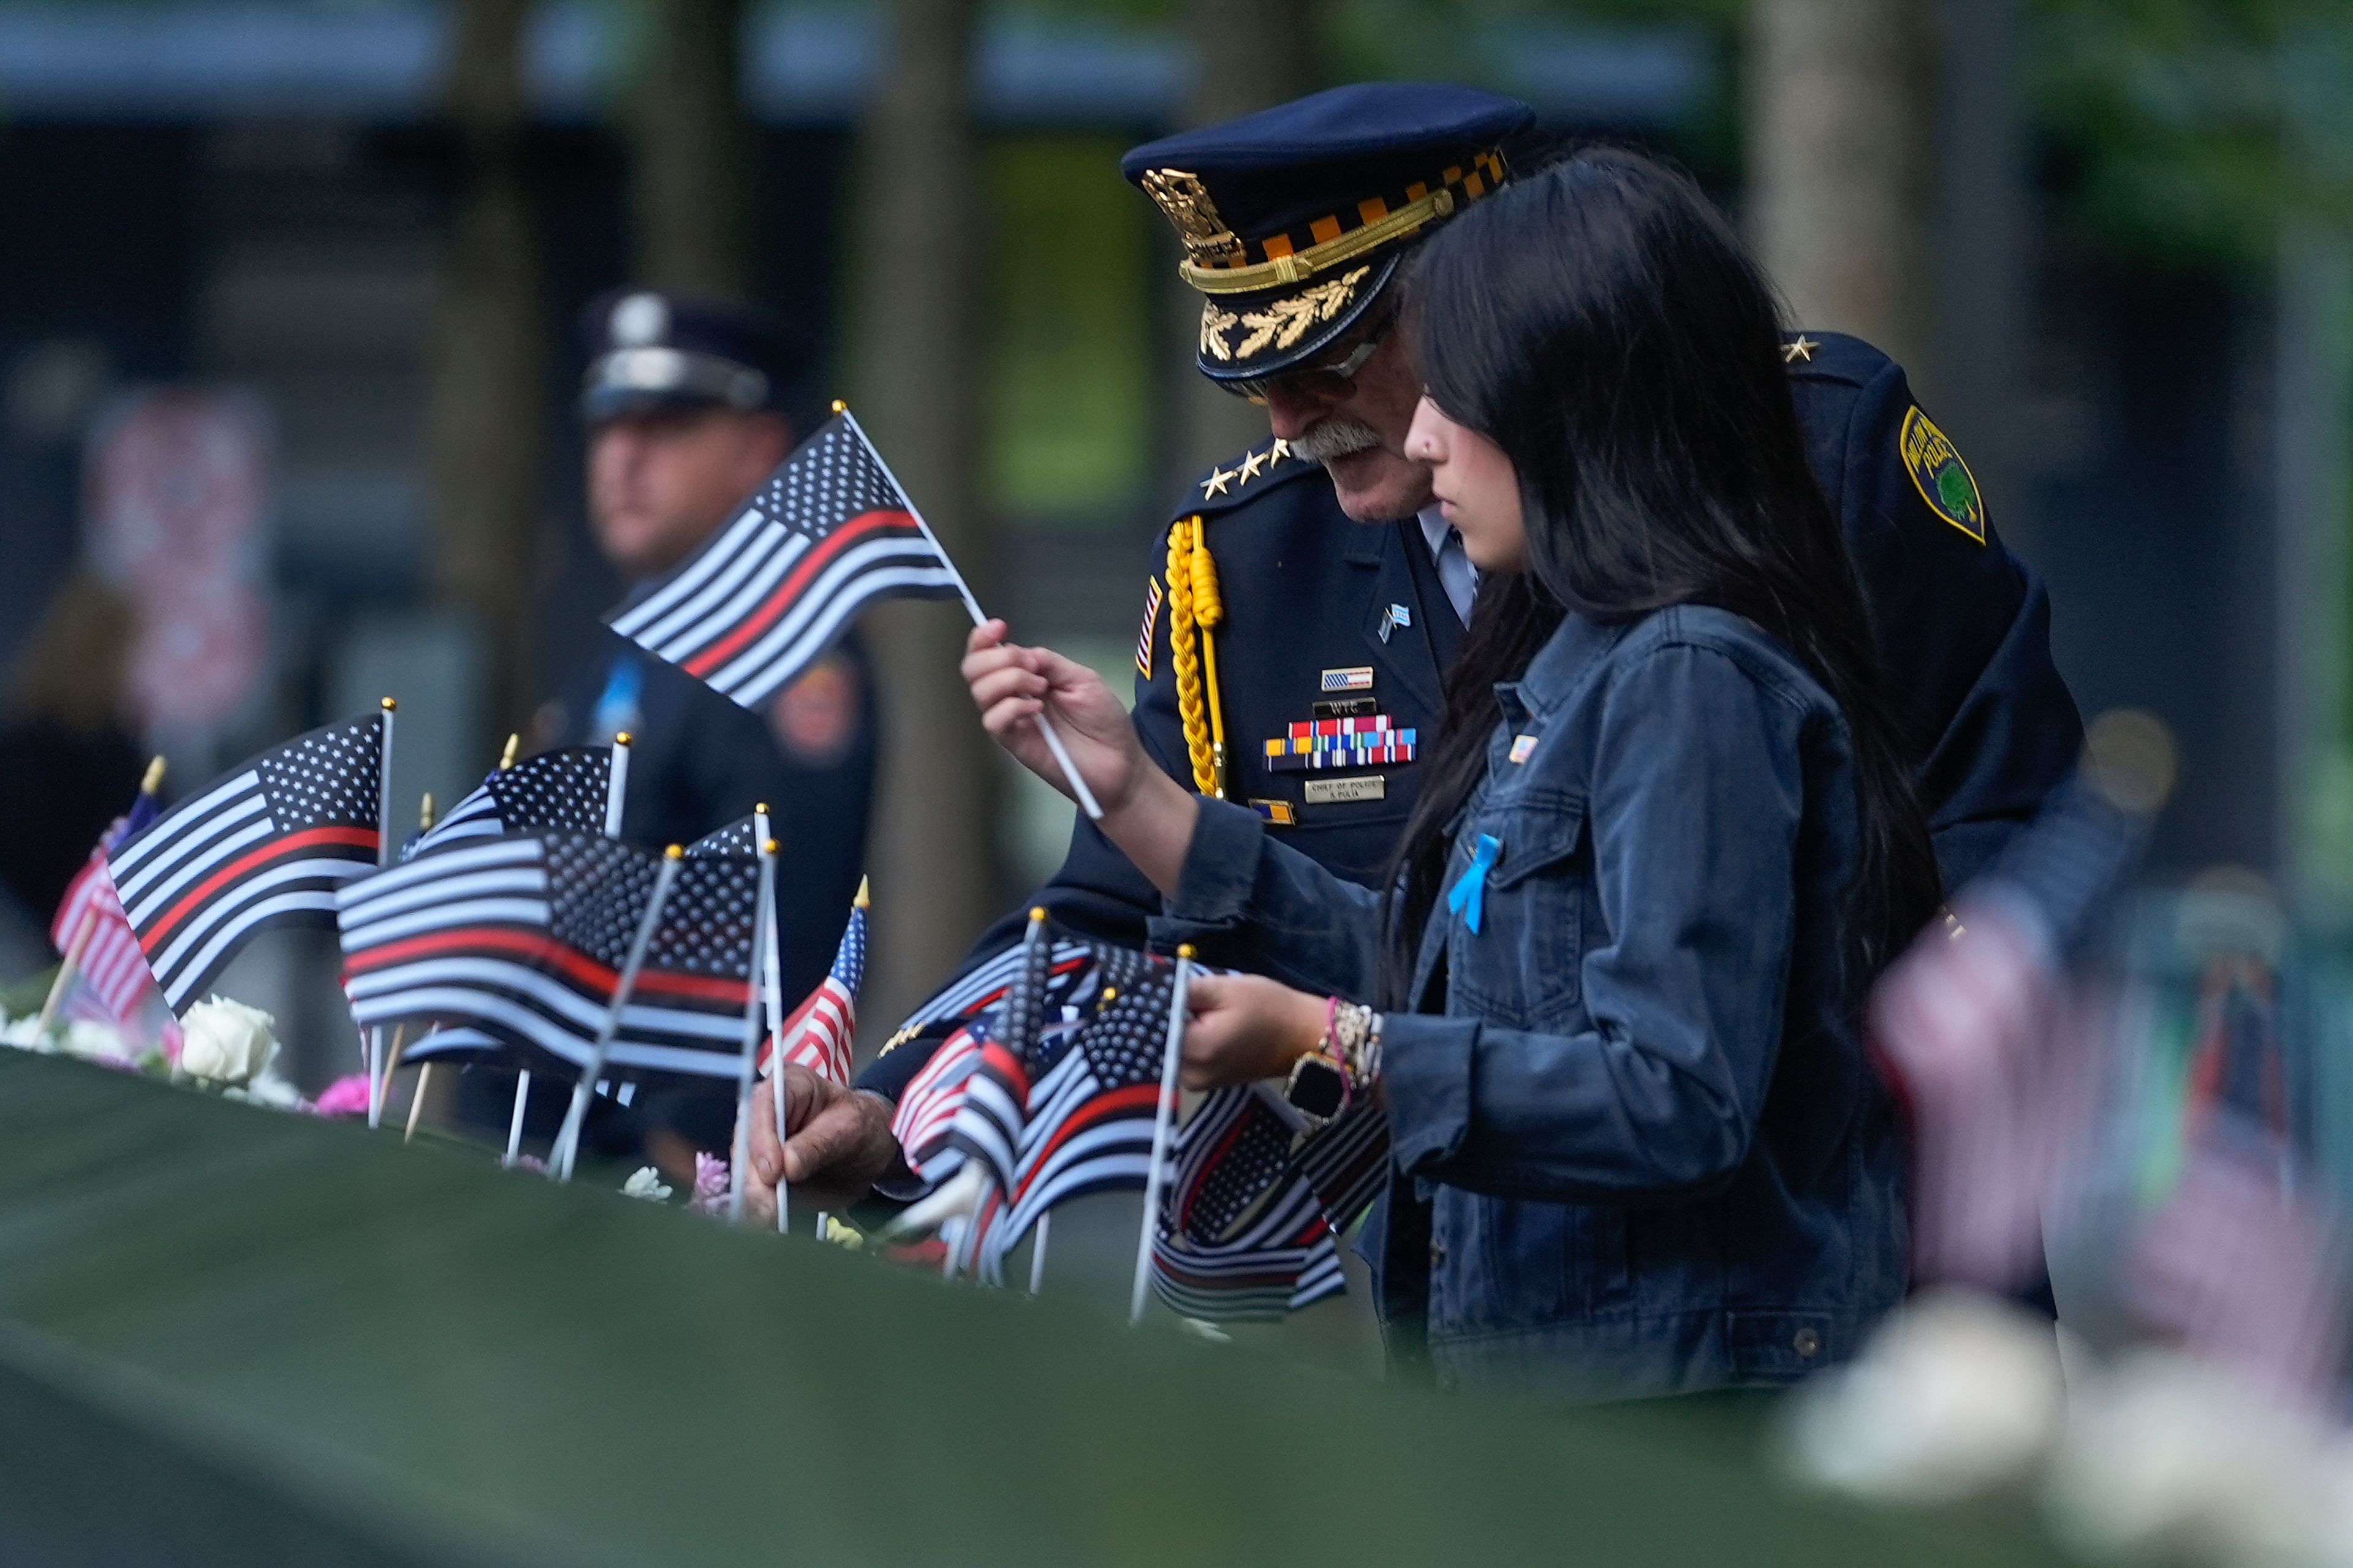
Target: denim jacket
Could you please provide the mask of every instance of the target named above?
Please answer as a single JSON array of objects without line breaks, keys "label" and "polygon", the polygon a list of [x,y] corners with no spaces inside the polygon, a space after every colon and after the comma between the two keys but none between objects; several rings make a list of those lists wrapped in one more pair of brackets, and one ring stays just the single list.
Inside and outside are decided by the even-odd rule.
[{"label": "denim jacket", "polygon": [[[1419,936],[1411,1013],[1385,1017],[1383,1081],[1393,1142],[1391,1191],[1366,1227],[1393,1347],[1417,1310],[1438,1379],[1598,1397],[1788,1381],[1844,1356],[1905,1288],[1902,1131],[1859,1041],[1860,978],[1846,975],[1842,911],[1859,832],[1848,731],[1836,704],[1787,650],[1750,623],[1716,608],[1680,605],[1613,627],[1570,616],[1516,683],[1503,685],[1487,772],[1457,823],[1444,886],[1480,883],[1478,929],[1442,896]],[[1276,842],[1254,812],[1207,800],[1168,922],[1235,932],[1264,972],[1307,989],[1369,998],[1377,973],[1379,900]],[[1496,844],[1483,874],[1472,867],[1482,838]]]}]

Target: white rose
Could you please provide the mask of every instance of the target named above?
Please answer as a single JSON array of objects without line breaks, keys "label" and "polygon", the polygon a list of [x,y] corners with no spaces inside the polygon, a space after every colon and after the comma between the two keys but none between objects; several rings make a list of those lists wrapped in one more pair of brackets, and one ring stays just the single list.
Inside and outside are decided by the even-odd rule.
[{"label": "white rose", "polygon": [[178,1067],[190,1076],[223,1083],[242,1084],[269,1068],[278,1048],[272,1015],[233,1000],[216,996],[192,1006],[181,1021],[184,1041]]},{"label": "white rose", "polygon": [[665,1202],[672,1195],[672,1189],[661,1181],[658,1170],[650,1165],[637,1170],[628,1177],[622,1189],[624,1195],[659,1202]]}]

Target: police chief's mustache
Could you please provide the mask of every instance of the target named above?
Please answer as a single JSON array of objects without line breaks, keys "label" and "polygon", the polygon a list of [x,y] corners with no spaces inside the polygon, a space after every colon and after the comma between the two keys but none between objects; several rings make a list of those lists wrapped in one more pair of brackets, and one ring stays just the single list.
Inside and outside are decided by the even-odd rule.
[{"label": "police chief's mustache", "polygon": [[1375,429],[1365,423],[1335,415],[1316,422],[1289,444],[1293,455],[1322,463],[1380,447],[1382,438]]}]

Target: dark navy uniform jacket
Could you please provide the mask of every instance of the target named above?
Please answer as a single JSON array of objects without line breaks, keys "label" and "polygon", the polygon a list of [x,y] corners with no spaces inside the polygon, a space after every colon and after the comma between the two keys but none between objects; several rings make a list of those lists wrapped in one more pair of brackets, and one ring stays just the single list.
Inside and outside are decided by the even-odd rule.
[{"label": "dark navy uniform jacket", "polygon": [[[1801,334],[1784,348],[1811,467],[1852,549],[1946,884],[1957,888],[1983,866],[2073,765],[2083,740],[2080,716],[2049,655],[2049,599],[2034,573],[2001,544],[1950,446],[1917,409],[1902,368],[1860,339]],[[1286,802],[1296,823],[1272,831],[1338,876],[1377,886],[1413,805],[1419,763],[1363,769],[1383,775],[1382,799],[1327,804],[1307,801],[1303,782],[1327,774],[1270,771],[1262,746],[1325,700],[1324,671],[1370,670],[1370,695],[1397,729],[1414,728],[1426,746],[1442,713],[1442,674],[1462,636],[1417,521],[1363,525],[1345,517],[1320,465],[1290,458],[1216,469],[1179,505],[1178,515],[1203,515],[1226,610],[1215,641],[1229,753],[1228,798]],[[1139,946],[1161,905],[1155,889],[1082,817],[1062,868],[1021,907],[1042,903],[1067,925]],[[1161,606],[1150,629],[1151,669],[1136,685],[1135,721],[1147,751],[1180,782],[1192,778],[1168,657],[1168,611]],[[895,1099],[928,1054],[919,1041],[878,1059],[859,1081]],[[1018,940],[1022,916],[1016,910],[982,937],[974,962]],[[1166,530],[1154,538],[1150,571],[1155,582],[1165,572]],[[1390,605],[1406,607],[1411,626],[1398,626]]]}]

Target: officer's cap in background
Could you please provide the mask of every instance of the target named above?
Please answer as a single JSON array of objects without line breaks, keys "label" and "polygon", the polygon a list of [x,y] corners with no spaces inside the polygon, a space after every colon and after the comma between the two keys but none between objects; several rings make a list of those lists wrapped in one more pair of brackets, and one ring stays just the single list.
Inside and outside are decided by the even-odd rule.
[{"label": "officer's cap in background", "polygon": [[581,405],[583,420],[592,425],[627,414],[665,407],[721,405],[744,411],[780,409],[800,365],[796,337],[778,316],[764,310],[696,296],[644,289],[617,289],[597,297],[583,313],[581,330],[588,358]]},{"label": "officer's cap in background", "polygon": [[1502,143],[1534,119],[1528,104],[1459,85],[1383,82],[1340,87],[1248,116],[1138,146],[1123,159],[1123,173],[1158,204],[1185,244],[1180,276],[1205,297],[1198,350],[1199,368],[1214,381],[1236,381],[1276,374],[1311,360],[1366,316],[1411,247],[1462,206],[1491,192],[1505,176]]}]

